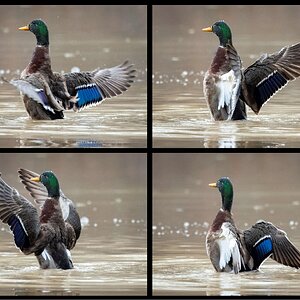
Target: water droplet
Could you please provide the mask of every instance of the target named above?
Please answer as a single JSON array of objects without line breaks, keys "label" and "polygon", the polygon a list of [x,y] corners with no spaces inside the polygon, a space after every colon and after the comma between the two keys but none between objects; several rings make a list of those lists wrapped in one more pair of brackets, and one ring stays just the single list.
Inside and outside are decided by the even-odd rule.
[{"label": "water droplet", "polygon": [[80,72],[80,68],[76,66],[73,66],[71,69],[72,74],[73,72],[77,72],[76,73]]},{"label": "water droplet", "polygon": [[88,225],[89,224],[89,220],[88,217],[82,216],[84,217],[81,217],[80,221],[81,223],[82,228],[83,227]]},{"label": "water droplet", "polygon": [[190,225],[189,222],[185,222],[184,225],[185,229],[186,228]]},{"label": "water droplet", "polygon": [[181,74],[181,75],[183,78],[187,76],[188,74],[188,72],[187,71],[183,71]]},{"label": "water droplet", "polygon": [[259,210],[262,210],[263,208],[263,206],[261,205],[255,205],[254,204],[253,209],[257,211]]},{"label": "water droplet", "polygon": [[65,58],[71,58],[75,57],[75,54],[70,52],[65,52],[64,55]]},{"label": "water droplet", "polygon": [[115,201],[117,203],[121,203],[122,201],[122,199],[120,198],[116,198]]},{"label": "water droplet", "polygon": [[203,222],[203,225],[201,225],[205,228],[208,228],[209,227],[209,223],[207,222]]},{"label": "water droplet", "polygon": [[6,34],[10,32],[10,29],[7,27],[3,27],[5,28],[2,28],[3,33]]}]

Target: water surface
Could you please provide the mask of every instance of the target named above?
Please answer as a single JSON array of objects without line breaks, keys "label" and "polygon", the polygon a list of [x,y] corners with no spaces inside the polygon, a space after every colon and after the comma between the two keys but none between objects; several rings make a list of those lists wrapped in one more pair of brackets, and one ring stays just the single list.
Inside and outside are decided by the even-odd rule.
[{"label": "water surface", "polygon": [[286,87],[275,95],[261,110],[260,114],[256,115],[248,108],[248,121],[226,122],[218,122],[212,121],[203,95],[202,82],[206,71],[209,67],[212,59],[219,44],[218,38],[213,34],[204,33],[200,29],[209,26],[219,19],[224,19],[231,27],[233,38],[233,43],[241,58],[244,67],[250,66],[262,53],[272,53],[287,45],[294,44],[300,41],[299,33],[300,25],[297,21],[300,10],[300,6],[219,6],[215,5],[203,6],[158,6],[153,7],[153,90],[153,147],[186,147],[209,148],[266,148],[299,147],[300,115],[299,105],[300,79],[290,83]]}]

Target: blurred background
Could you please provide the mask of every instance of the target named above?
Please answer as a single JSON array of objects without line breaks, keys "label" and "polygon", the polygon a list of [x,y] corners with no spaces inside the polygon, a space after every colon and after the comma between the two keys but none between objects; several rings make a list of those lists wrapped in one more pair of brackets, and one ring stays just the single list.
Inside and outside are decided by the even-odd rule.
[{"label": "blurred background", "polygon": [[237,276],[230,274],[224,274],[215,272],[206,253],[205,244],[206,233],[221,206],[221,196],[218,189],[209,188],[208,184],[217,181],[220,177],[228,176],[233,183],[234,193],[232,212],[237,227],[242,230],[248,228],[257,221],[262,219],[271,222],[286,231],[291,241],[300,249],[299,223],[300,197],[299,177],[300,153],[178,153],[161,154],[155,153],[153,159],[153,236],[154,242],[153,251],[154,295],[294,295],[299,294],[298,276],[297,270],[280,265],[271,259],[267,260],[261,268],[262,272],[243,273]]},{"label": "blurred background", "polygon": [[0,279],[1,284],[0,295],[131,295],[146,295],[146,241],[146,230],[147,226],[146,213],[146,154],[90,153],[53,153],[49,154],[29,153],[1,153],[0,160],[2,178],[6,183],[15,188],[31,202],[31,197],[19,181],[17,170],[22,167],[40,173],[46,170],[52,170],[56,175],[64,194],[74,202],[80,215],[83,227],[81,235],[75,247],[71,252],[75,268],[71,270],[40,270],[35,255],[24,256],[15,246],[7,225],[1,224],[0,263],[1,272]]},{"label": "blurred background", "polygon": [[[153,178],[154,182],[154,223],[161,222],[168,216],[168,222],[177,223],[179,219],[183,218],[211,222],[221,205],[220,195],[217,189],[210,188],[207,184],[217,181],[220,177],[227,176],[231,179],[234,187],[234,194],[233,211],[236,216],[236,224],[243,224],[243,219],[247,218],[249,223],[253,223],[257,220],[258,216],[278,219],[281,224],[287,224],[292,219],[298,218],[299,212],[294,210],[292,204],[300,195],[300,191],[298,183],[300,176],[300,155],[296,153],[202,153],[178,154],[171,153],[167,154],[154,154],[153,164],[154,168]],[[269,210],[263,213],[255,210],[256,205],[264,205],[269,202]],[[183,208],[186,213],[175,212],[178,205]],[[280,208],[280,213],[276,218],[275,209],[278,204]],[[283,209],[287,210],[285,219],[282,215]],[[249,215],[249,209],[254,211]]]},{"label": "blurred background", "polygon": [[132,64],[137,71],[135,81],[125,94],[105,101],[98,106],[83,110],[79,114],[72,111],[66,112],[64,120],[57,120],[53,122],[34,122],[29,118],[16,88],[4,82],[0,82],[0,143],[0,147],[98,147],[146,147],[146,101],[147,43],[146,39],[147,29],[146,5],[6,5],[1,7],[0,16],[0,75],[8,79],[18,76],[30,61],[36,42],[35,36],[30,32],[24,32],[17,30],[21,26],[27,25],[34,19],[41,18],[47,23],[50,42],[50,54],[53,71],[62,72],[79,71],[91,71],[98,67],[103,68],[112,67],[120,64],[127,60]]}]

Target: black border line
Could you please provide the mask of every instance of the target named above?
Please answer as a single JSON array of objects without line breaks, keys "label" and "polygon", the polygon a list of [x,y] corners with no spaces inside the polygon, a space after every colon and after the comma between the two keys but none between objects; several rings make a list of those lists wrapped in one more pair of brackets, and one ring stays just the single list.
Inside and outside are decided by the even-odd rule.
[{"label": "black border line", "polygon": [[153,47],[152,43],[153,39],[153,30],[152,5],[147,5],[147,298],[153,296],[153,288],[152,281],[153,276],[152,269],[153,246],[152,239],[152,221],[153,207],[152,190],[153,192],[152,173],[153,166],[152,162],[153,160],[153,156],[152,149],[153,151],[152,122],[153,118],[152,111],[152,82],[153,50],[152,52]]}]

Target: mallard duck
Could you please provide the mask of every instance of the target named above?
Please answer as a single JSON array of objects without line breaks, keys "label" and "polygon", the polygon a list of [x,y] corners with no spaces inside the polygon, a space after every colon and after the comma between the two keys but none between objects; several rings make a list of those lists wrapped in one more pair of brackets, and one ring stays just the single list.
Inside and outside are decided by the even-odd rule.
[{"label": "mallard duck", "polygon": [[269,222],[263,221],[259,221],[250,228],[243,231],[237,229],[232,216],[231,210],[233,199],[233,187],[229,177],[222,177],[215,183],[208,184],[209,186],[218,188],[221,194],[222,206],[209,229],[206,238],[206,247],[208,255],[214,267],[217,272],[229,272],[233,271],[236,274],[243,271],[248,271],[257,270],[268,257],[270,257],[281,264],[299,269],[300,267],[300,253],[288,238],[285,232]]},{"label": "mallard duck", "polygon": [[213,32],[218,36],[220,43],[215,56],[208,71],[206,72],[203,84],[205,97],[213,119],[216,120],[242,120],[247,118],[245,103],[257,114],[258,114],[262,106],[276,93],[285,86],[288,82],[297,78],[300,74],[300,43],[284,47],[281,50],[270,55],[264,54],[250,66],[243,71],[240,58],[232,43],[232,35],[229,26],[223,21],[218,21],[211,26],[201,29],[205,32]]},{"label": "mallard duck", "polygon": [[[78,214],[75,210],[74,205],[65,205],[57,178],[53,172],[47,170],[38,176],[29,178],[30,174],[38,174],[24,169],[19,169],[19,175],[23,183],[40,205],[43,202],[40,215],[34,206],[14,188],[10,187],[0,176],[0,219],[5,223],[9,225],[14,237],[15,244],[26,255],[34,253],[42,269],[54,268],[69,269],[73,268],[73,264],[70,251],[75,245],[80,233],[81,228]],[[38,185],[39,181],[43,184],[47,191],[46,199],[44,189]]]},{"label": "mallard duck", "polygon": [[85,72],[59,73],[52,71],[49,53],[49,39],[48,28],[44,21],[38,19],[31,22],[28,26],[20,27],[19,30],[30,31],[35,35],[37,42],[33,55],[29,64],[21,73],[20,79],[10,81],[11,84],[18,88],[23,95],[23,99],[27,112],[32,119],[37,120],[47,120],[60,119],[64,118],[64,110],[69,109],[73,109],[78,112],[83,108],[101,103],[104,99],[113,97],[121,94],[129,88],[133,82],[135,70],[132,69],[132,65],[128,65],[127,60],[122,64],[111,68],[103,69],[98,68],[92,71]]},{"label": "mallard duck", "polygon": [[[37,204],[43,207],[44,204],[48,197],[48,192],[46,187],[38,181],[33,181],[32,178],[38,178],[39,174],[32,171],[26,169],[20,168],[18,171],[21,182]],[[81,224],[79,215],[72,200],[65,196],[62,190],[60,188],[59,192],[60,196],[59,201],[64,221],[70,224],[74,229],[76,237],[75,244],[78,239],[81,233]]]}]

